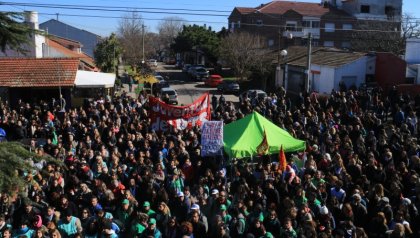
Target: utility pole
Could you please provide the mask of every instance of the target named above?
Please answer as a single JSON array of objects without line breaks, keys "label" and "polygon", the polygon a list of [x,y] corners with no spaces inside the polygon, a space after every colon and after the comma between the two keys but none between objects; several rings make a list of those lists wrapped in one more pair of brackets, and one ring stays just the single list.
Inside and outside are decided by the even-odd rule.
[{"label": "utility pole", "polygon": [[145,61],[144,46],[145,29],[145,26],[146,25],[142,24],[142,62],[144,65]]},{"label": "utility pole", "polygon": [[56,13],[56,20],[59,21],[59,13]]},{"label": "utility pole", "polygon": [[312,42],[312,33],[308,33],[308,44],[307,48],[308,52],[307,53],[307,66],[305,82],[305,92],[309,94],[310,88],[310,78],[311,72],[310,74],[311,68],[311,60]]},{"label": "utility pole", "polygon": [[[277,76],[276,81],[278,82],[279,78],[280,80],[281,64],[281,53],[282,49],[281,47],[282,33],[283,35],[281,20],[279,23],[279,27],[278,50],[278,64],[276,70],[276,74]],[[283,80],[284,82],[284,78],[283,76]],[[283,86],[284,88],[284,84],[283,82]]]},{"label": "utility pole", "polygon": [[57,74],[59,83],[58,88],[59,86],[59,95],[60,111],[64,110],[63,109],[63,102],[61,86],[61,71],[62,69],[60,63],[59,64],[58,59],[56,59],[55,62],[56,62],[57,70]]}]

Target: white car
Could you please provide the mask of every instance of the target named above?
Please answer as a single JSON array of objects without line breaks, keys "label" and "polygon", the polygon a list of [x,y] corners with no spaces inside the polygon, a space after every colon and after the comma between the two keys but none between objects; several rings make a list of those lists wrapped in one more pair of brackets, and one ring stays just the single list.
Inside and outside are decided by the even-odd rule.
[{"label": "white car", "polygon": [[146,62],[150,65],[149,66],[153,67],[157,67],[158,65],[157,60],[153,59],[150,59]]},{"label": "white car", "polygon": [[247,98],[252,99],[256,98],[257,96],[260,99],[265,99],[267,97],[267,93],[261,90],[255,89],[251,89],[253,90],[248,90],[244,92],[239,95],[240,100],[242,100],[242,101]]},{"label": "white car", "polygon": [[169,104],[173,104],[178,105],[178,99],[176,90],[175,90],[171,88],[162,88],[161,91],[161,98],[164,102],[165,100],[166,94],[167,94],[169,98],[168,102]]}]

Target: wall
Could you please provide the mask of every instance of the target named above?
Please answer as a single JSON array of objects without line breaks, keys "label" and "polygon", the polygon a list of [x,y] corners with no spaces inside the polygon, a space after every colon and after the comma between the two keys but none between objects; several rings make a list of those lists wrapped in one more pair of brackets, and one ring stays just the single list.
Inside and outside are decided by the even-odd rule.
[{"label": "wall", "polygon": [[420,39],[407,39],[406,45],[405,56],[405,60],[406,60],[408,64],[420,64]]},{"label": "wall", "polygon": [[367,60],[368,56],[365,56],[355,61],[337,68],[336,67],[334,85],[334,89],[337,90],[339,89],[339,84],[343,76],[344,77],[349,77],[353,76],[357,77],[355,86],[359,87],[361,84],[365,83],[366,73]]},{"label": "wall", "polygon": [[[401,15],[402,11],[402,0],[386,0],[388,1],[380,0],[354,0],[352,1],[347,1],[343,3],[342,9],[351,15],[355,16],[359,19],[366,19],[373,18],[377,19],[380,18],[383,20],[387,20],[387,16],[385,14],[385,6],[391,6],[395,8],[395,14]],[[360,13],[361,9],[361,5],[370,5],[370,13]]]},{"label": "wall", "polygon": [[332,90],[334,87],[334,81],[335,69],[331,67],[326,66],[312,65],[311,66],[311,70],[313,71],[315,70],[320,72],[319,78],[319,82],[313,82],[315,83],[319,83],[318,86],[318,92],[320,93],[324,93],[329,94]]},{"label": "wall", "polygon": [[376,53],[376,70],[375,77],[378,84],[380,86],[385,90],[386,90],[395,85],[404,84],[405,82],[406,62],[397,56],[390,53]]}]

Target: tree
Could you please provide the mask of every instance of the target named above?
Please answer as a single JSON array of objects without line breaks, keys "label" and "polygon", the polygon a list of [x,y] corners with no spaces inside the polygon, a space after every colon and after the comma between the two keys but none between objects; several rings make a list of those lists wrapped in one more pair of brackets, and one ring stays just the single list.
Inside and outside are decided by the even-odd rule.
[{"label": "tree", "polygon": [[7,47],[16,51],[23,54],[28,51],[23,47],[29,43],[30,36],[35,32],[27,25],[18,21],[23,19],[23,13],[7,12],[0,12],[0,47],[2,52],[5,52]]},{"label": "tree", "polygon": [[398,55],[404,54],[406,40],[409,38],[420,38],[420,21],[408,14],[404,14],[401,19],[401,22],[397,21],[361,21],[357,24],[356,29],[350,36],[352,49],[358,51],[373,51],[392,52]]},{"label": "tree", "polygon": [[36,154],[25,149],[21,143],[15,142],[2,142],[0,145],[0,164],[3,166],[0,166],[0,193],[4,193],[13,194],[24,191],[26,187],[27,183],[25,174],[31,174],[40,172],[42,173],[44,171],[40,171],[34,166],[30,164],[33,162],[39,162],[43,160],[48,163],[52,163],[61,166],[65,166],[62,162],[54,159],[48,156],[42,157]]},{"label": "tree", "polygon": [[119,23],[118,30],[118,36],[120,40],[123,51],[123,58],[127,63],[132,65],[141,62],[143,58],[143,50],[142,48],[144,28],[143,29],[144,23],[142,19],[141,21],[141,16],[137,12],[133,12],[130,14],[126,14],[123,18]]},{"label": "tree", "polygon": [[207,58],[211,63],[216,63],[219,53],[220,38],[218,37],[216,32],[211,29],[211,27],[207,28],[204,26],[192,25],[187,26],[183,26],[183,30],[179,33],[171,47],[172,50],[177,53],[182,53],[195,50],[199,50],[203,51]]},{"label": "tree", "polygon": [[175,39],[182,30],[183,28],[184,23],[184,19],[183,19],[179,17],[174,17],[170,16],[172,17],[167,17],[162,20],[158,25],[157,30],[158,28],[158,32],[159,42],[161,47],[160,50],[166,50],[170,49],[171,44],[173,44]]},{"label": "tree", "polygon": [[115,34],[113,32],[111,35],[103,40],[98,44],[97,45],[94,51],[94,56],[96,65],[103,71],[106,72],[115,72],[116,68],[118,64],[118,59],[120,58],[122,50],[120,46],[120,44]]},{"label": "tree", "polygon": [[[244,80],[248,77],[251,72],[251,70],[255,70],[258,74],[266,76],[271,66],[271,53],[265,46],[264,39],[257,35],[252,35],[248,33],[244,32],[238,33],[233,33],[224,38],[220,47],[221,58],[227,62],[233,69],[236,75],[240,80]],[[265,79],[263,79],[263,83],[265,83]]]}]

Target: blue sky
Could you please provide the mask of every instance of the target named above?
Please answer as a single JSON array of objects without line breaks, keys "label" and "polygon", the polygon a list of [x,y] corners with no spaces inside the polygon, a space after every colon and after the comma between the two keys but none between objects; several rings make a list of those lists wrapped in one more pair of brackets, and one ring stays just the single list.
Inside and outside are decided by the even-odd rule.
[{"label": "blue sky", "polygon": [[[270,1],[244,0],[240,1],[226,0],[198,1],[196,0],[92,0],[88,1],[78,0],[9,0],[1,0],[5,2],[24,3],[61,4],[101,6],[110,6],[127,8],[127,12],[131,7],[142,8],[188,9],[203,10],[209,10],[210,12],[203,12],[221,15],[229,15],[229,13],[235,6],[248,7],[255,7],[262,3],[266,3]],[[40,23],[56,17],[55,14],[59,12],[59,20],[85,30],[104,36],[108,35],[112,32],[116,31],[120,19],[94,18],[75,16],[65,16],[65,14],[76,15],[88,15],[118,17],[122,16],[125,12],[114,12],[90,11],[67,9],[59,9],[43,8],[20,6],[10,6],[0,5],[0,11],[11,11],[34,10],[40,13],[39,19]],[[148,30],[155,31],[160,19],[171,16],[175,16],[180,17],[188,21],[187,23],[211,26],[216,30],[220,30],[223,26],[227,27],[227,16],[203,16],[205,15],[196,16],[183,14],[177,15],[172,15],[168,13],[141,13]],[[420,20],[420,7],[419,0],[403,0],[403,11],[411,14]],[[320,2],[320,0],[303,0],[305,2]],[[226,11],[228,12],[212,12],[210,10]],[[176,10],[177,13],[185,13],[185,11]],[[147,10],[150,11],[159,11],[157,10]]]}]

